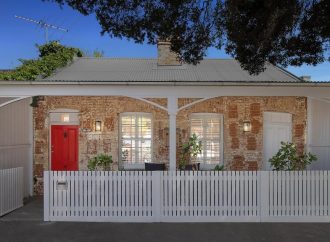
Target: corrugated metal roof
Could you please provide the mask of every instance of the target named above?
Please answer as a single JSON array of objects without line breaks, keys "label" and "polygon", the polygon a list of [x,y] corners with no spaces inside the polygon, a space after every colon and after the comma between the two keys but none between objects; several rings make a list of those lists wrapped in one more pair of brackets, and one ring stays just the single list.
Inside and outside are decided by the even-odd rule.
[{"label": "corrugated metal roof", "polygon": [[70,65],[64,68],[53,75],[42,81],[70,81],[89,82],[93,81],[124,82],[169,82],[173,81],[180,82],[240,82],[244,81],[251,82],[297,82],[301,81],[299,78],[282,69],[269,64],[264,72],[256,76],[250,74],[246,71],[242,69],[237,61],[232,59],[206,59],[202,61],[197,65],[192,65],[184,64],[181,66],[157,66],[157,59],[108,58],[78,58]]}]

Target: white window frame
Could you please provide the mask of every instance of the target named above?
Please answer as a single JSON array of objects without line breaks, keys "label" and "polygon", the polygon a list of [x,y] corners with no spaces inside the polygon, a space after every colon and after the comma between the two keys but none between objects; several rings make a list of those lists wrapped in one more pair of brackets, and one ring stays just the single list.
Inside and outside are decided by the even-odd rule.
[{"label": "white window frame", "polygon": [[[219,159],[219,163],[211,164],[206,164],[204,159],[202,160],[204,161],[200,163],[200,169],[203,170],[210,170],[214,169],[217,164],[221,165],[225,162],[223,162],[224,154],[224,144],[223,139],[224,135],[223,128],[223,114],[213,113],[192,113],[190,116],[190,135],[192,135],[192,119],[203,119],[203,120],[211,118],[215,118],[219,119],[220,131],[220,151],[219,149],[220,154]],[[205,151],[203,147],[202,148],[202,152],[205,153]],[[205,132],[205,130],[203,127],[203,132]],[[203,158],[205,156],[205,154],[203,154]]]},{"label": "white window frame", "polygon": [[[153,159],[153,117],[152,113],[140,112],[123,112],[125,113],[120,113],[119,118],[119,163],[120,167],[124,169],[125,170],[144,170],[145,168],[145,164],[143,163],[126,163],[122,161],[122,153],[121,155],[122,149],[122,117],[131,115],[142,116],[150,118],[151,122],[151,149],[151,162]],[[135,144],[138,139],[136,137],[135,142]]]}]

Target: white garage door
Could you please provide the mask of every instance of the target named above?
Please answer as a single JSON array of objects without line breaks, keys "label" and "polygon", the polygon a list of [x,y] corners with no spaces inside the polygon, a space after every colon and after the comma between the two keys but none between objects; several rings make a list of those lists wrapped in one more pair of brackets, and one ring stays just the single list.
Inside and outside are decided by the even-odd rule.
[{"label": "white garage door", "polygon": [[288,113],[272,112],[264,112],[264,118],[263,127],[264,131],[263,144],[263,158],[264,156],[263,163],[263,170],[271,170],[270,164],[268,160],[279,150],[281,141],[287,142],[292,140],[292,115]]}]

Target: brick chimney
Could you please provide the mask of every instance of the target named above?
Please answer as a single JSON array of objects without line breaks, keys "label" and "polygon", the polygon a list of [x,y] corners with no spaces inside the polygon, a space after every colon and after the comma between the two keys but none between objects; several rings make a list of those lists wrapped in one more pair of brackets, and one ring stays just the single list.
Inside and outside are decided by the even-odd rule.
[{"label": "brick chimney", "polygon": [[308,82],[311,81],[311,76],[301,76],[300,78],[304,81]]},{"label": "brick chimney", "polygon": [[180,66],[181,64],[180,60],[177,54],[170,49],[171,43],[168,41],[163,41],[159,40],[157,44],[158,52],[158,57],[157,64],[160,66]]}]

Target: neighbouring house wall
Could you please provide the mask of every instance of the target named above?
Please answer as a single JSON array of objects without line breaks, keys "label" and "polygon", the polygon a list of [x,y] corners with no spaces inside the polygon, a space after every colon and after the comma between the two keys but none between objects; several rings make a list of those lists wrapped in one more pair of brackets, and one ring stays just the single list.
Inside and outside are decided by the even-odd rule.
[{"label": "neighbouring house wall", "polygon": [[0,108],[0,170],[5,169],[19,167],[23,167],[24,181],[24,195],[25,197],[33,195],[32,192],[33,181],[32,172],[32,165],[33,161],[32,154],[33,140],[32,134],[33,130],[32,125],[32,107],[30,106],[31,98],[27,98],[22,100],[14,102]]},{"label": "neighbouring house wall", "polygon": [[315,170],[329,170],[330,168],[330,114],[330,102],[325,100],[319,100],[310,98],[308,103],[309,113],[309,121],[308,119],[309,127],[309,135],[308,139],[309,147],[309,151],[317,156],[317,161],[312,163],[309,168]]},{"label": "neighbouring house wall", "polygon": [[[34,109],[35,134],[34,171],[38,177],[38,181],[34,191],[39,194],[42,190],[42,171],[49,169],[49,111],[62,108],[74,109],[80,111],[79,154],[79,170],[87,170],[87,160],[99,153],[111,153],[114,161],[114,169],[118,169],[119,150],[118,146],[119,114],[123,112],[150,112],[153,116],[153,157],[155,162],[168,162],[169,156],[168,115],[166,111],[142,101],[126,97],[44,97],[39,103],[38,107]],[[189,121],[190,113],[221,113],[224,117],[224,162],[227,169],[244,170],[255,170],[261,167],[263,152],[263,111],[289,112],[293,117],[292,137],[300,152],[304,150],[306,123],[306,98],[302,97],[218,97],[194,105],[179,112],[177,118],[177,143],[178,153],[183,142],[187,140],[190,134]],[[94,130],[95,120],[101,120],[103,126],[101,135],[96,135],[92,132],[84,132],[83,129]],[[248,133],[242,133],[242,123],[245,118],[250,119],[252,124],[252,131]],[[180,98],[178,103],[180,107],[188,104],[199,99]],[[162,106],[167,107],[167,99],[148,99]]]}]

